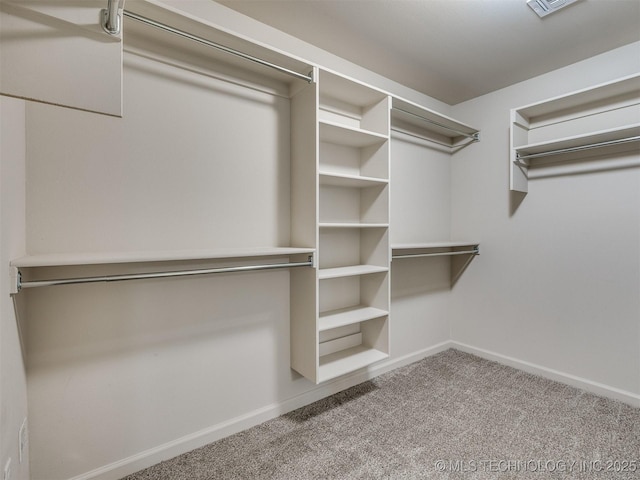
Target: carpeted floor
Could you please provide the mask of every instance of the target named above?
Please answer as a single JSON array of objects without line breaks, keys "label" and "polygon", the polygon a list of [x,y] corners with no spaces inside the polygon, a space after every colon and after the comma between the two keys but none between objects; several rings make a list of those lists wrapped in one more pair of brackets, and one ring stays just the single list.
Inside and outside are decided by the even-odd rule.
[{"label": "carpeted floor", "polygon": [[450,350],[380,376],[372,380],[263,424],[128,476],[125,480],[278,479],[537,479],[640,479],[640,409],[600,397],[455,350]]}]

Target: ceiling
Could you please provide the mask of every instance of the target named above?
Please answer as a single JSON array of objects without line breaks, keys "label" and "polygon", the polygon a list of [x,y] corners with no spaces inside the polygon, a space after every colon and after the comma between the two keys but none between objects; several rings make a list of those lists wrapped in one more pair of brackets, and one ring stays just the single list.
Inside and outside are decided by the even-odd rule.
[{"label": "ceiling", "polygon": [[526,0],[216,0],[221,4],[407,86],[452,105],[576,62],[609,50],[640,40],[640,0],[581,0],[543,18],[539,18],[526,4]]}]

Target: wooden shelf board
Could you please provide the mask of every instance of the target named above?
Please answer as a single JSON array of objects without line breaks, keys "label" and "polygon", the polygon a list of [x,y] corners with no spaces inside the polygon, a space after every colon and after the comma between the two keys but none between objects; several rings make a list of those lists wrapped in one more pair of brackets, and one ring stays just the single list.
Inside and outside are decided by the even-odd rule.
[{"label": "wooden shelf board", "polygon": [[319,121],[320,133],[320,140],[336,144],[354,147],[364,147],[382,143],[388,140],[388,136],[374,132],[326,121]]},{"label": "wooden shelf board", "polygon": [[365,367],[384,359],[388,358],[388,354],[378,350],[360,345],[345,350],[321,357],[320,358],[318,381],[321,382],[332,379]]},{"label": "wooden shelf board", "polygon": [[345,277],[363,275],[376,273],[387,272],[389,268],[373,265],[354,265],[356,266],[351,266],[331,268],[319,269],[319,280],[327,279]]},{"label": "wooden shelf board", "polygon": [[538,117],[573,108],[614,97],[631,93],[640,90],[640,74],[633,75],[592,87],[587,88],[549,99],[544,101],[518,108],[518,113],[531,120]]},{"label": "wooden shelf board", "polygon": [[542,142],[515,147],[516,152],[523,154],[533,154],[560,149],[578,147],[596,143],[618,140],[634,136],[640,136],[640,123],[623,127],[592,132],[585,134],[557,139],[552,141]]},{"label": "wooden shelf board", "polygon": [[479,242],[461,241],[443,241],[439,242],[414,243],[410,244],[397,244],[391,245],[392,252],[400,252],[404,250],[429,249],[449,248],[460,247],[471,247],[476,246],[480,244]]},{"label": "wooden shelf board", "polygon": [[321,70],[319,79],[321,95],[321,101],[323,96],[334,98],[340,101],[361,107],[366,107],[382,101],[388,94],[373,87],[363,84],[359,81],[341,76],[323,69]]},{"label": "wooden shelf board", "polygon": [[[471,135],[478,133],[477,129],[446,116],[411,102],[394,97],[392,103],[394,109],[392,109],[392,115],[396,115],[401,116],[404,122],[418,127],[424,130],[435,132],[439,134],[453,139],[461,136],[460,134],[446,128],[442,128],[429,122],[436,122],[446,127]],[[429,121],[424,121],[419,118],[409,116],[398,111],[399,109],[419,116]]]},{"label": "wooden shelf board", "polygon": [[388,311],[373,307],[358,305],[360,306],[351,307],[335,310],[325,312],[320,314],[319,323],[319,331],[323,331],[366,321],[385,316],[389,314]]},{"label": "wooden shelf board", "polygon": [[244,258],[293,255],[297,254],[314,253],[316,249],[310,248],[276,247],[257,247],[253,248],[236,248],[197,250],[138,251],[120,252],[76,253],[45,254],[26,256],[11,261],[11,265],[19,268],[85,265],[162,262],[169,261],[208,260],[234,258]]},{"label": "wooden shelf board", "polygon": [[324,172],[320,172],[319,177],[321,186],[322,185],[363,188],[379,186],[388,184],[389,180],[385,179],[355,175]]},{"label": "wooden shelf board", "polygon": [[390,224],[386,223],[370,223],[340,222],[322,222],[318,224],[320,228],[388,228]]}]

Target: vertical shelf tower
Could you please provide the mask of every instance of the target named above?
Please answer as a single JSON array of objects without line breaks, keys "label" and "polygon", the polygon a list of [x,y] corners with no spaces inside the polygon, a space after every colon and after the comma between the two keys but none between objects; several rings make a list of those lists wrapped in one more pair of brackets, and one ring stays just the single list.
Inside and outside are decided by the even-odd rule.
[{"label": "vertical shelf tower", "polygon": [[[387,94],[332,73],[320,71],[315,88],[310,86],[292,97],[292,174],[294,187],[292,202],[292,240],[318,250],[315,289],[305,288],[304,272],[295,272],[292,277],[291,354],[292,367],[310,380],[319,383],[360,369],[389,356],[390,253],[389,236],[389,141],[391,99]],[[309,111],[315,111],[313,122],[309,119]],[[310,290],[315,298],[309,299]]]}]

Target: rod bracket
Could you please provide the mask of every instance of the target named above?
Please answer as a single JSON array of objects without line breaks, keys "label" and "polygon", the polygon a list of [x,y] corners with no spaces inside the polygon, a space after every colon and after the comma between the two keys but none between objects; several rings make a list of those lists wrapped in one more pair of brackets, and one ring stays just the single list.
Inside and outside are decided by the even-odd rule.
[{"label": "rod bracket", "polygon": [[121,33],[122,21],[122,17],[119,13],[120,5],[120,0],[108,0],[108,5],[106,9],[102,9],[100,13],[102,29],[109,35],[118,35]]},{"label": "rod bracket", "polygon": [[474,142],[479,142],[480,140],[480,132],[474,132],[471,137]]}]

